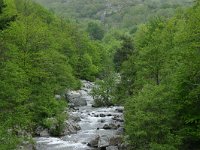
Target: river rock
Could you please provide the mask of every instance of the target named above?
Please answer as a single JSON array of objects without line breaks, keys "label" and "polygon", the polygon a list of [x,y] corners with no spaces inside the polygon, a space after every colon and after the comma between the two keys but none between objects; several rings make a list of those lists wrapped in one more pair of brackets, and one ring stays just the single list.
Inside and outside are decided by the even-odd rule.
[{"label": "river rock", "polygon": [[50,135],[47,129],[45,129],[41,132],[40,133],[39,135],[42,137],[49,137]]},{"label": "river rock", "polygon": [[81,81],[84,88],[87,89],[92,89],[94,87],[94,83],[84,80]]},{"label": "river rock", "polygon": [[110,145],[109,142],[109,137],[107,135],[103,135],[101,136],[100,137],[100,138],[98,142],[98,147],[101,148],[106,147]]},{"label": "river rock", "polygon": [[69,119],[75,121],[73,122],[77,122],[81,121],[80,115],[79,117],[78,114],[69,114]]},{"label": "river rock", "polygon": [[60,134],[64,136],[65,135],[73,134],[77,133],[77,131],[81,130],[81,127],[75,122],[70,120],[66,120],[68,121],[65,121],[63,132]]},{"label": "river rock", "polygon": [[99,121],[98,119],[98,122],[105,123],[105,120],[104,119],[100,119]]},{"label": "river rock", "polygon": [[112,118],[112,119],[118,122],[124,122],[124,120],[122,116],[116,115]]},{"label": "river rock", "polygon": [[103,127],[103,129],[108,130],[112,128],[107,124],[106,123]]},{"label": "river rock", "polygon": [[118,127],[114,124],[110,123],[112,124],[105,124],[103,127],[103,129],[107,129],[105,130],[112,129],[117,129]]},{"label": "river rock", "polygon": [[104,114],[100,114],[100,117],[106,117],[106,115]]},{"label": "river rock", "polygon": [[118,150],[118,147],[116,146],[110,146],[106,147],[106,150]]},{"label": "river rock", "polygon": [[116,111],[120,113],[123,113],[124,109],[122,108],[117,108]]},{"label": "river rock", "polygon": [[114,135],[116,136],[111,137],[109,143],[109,145],[116,146],[118,146],[122,144],[123,143],[123,139],[122,136],[118,135]]},{"label": "river rock", "polygon": [[124,134],[124,128],[123,127],[119,127],[117,130],[117,133],[115,134],[120,135]]},{"label": "river rock", "polygon": [[72,106],[76,107],[85,106],[87,105],[86,98],[82,97],[81,93],[80,93],[77,91],[68,91],[66,95],[67,99],[69,102],[70,103],[75,104]]},{"label": "river rock", "polygon": [[50,135],[47,129],[42,128],[44,127],[39,126],[38,128],[37,126],[35,133],[37,136],[44,137],[49,137]]},{"label": "river rock", "polygon": [[91,147],[98,147],[98,143],[100,138],[100,136],[96,136],[95,139],[91,140],[87,145]]}]

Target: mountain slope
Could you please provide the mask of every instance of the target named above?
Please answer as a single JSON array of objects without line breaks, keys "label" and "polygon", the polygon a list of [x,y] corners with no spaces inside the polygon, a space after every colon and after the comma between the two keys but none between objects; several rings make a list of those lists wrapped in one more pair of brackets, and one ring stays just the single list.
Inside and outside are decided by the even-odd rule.
[{"label": "mountain slope", "polygon": [[91,20],[99,20],[109,27],[132,28],[137,25],[147,21],[150,17],[157,15],[166,16],[168,17],[172,15],[176,9],[180,6],[186,6],[191,4],[193,0],[136,0],[100,0],[102,1],[96,0],[34,0],[43,5],[53,11],[62,16],[80,21],[81,23],[90,21]]}]

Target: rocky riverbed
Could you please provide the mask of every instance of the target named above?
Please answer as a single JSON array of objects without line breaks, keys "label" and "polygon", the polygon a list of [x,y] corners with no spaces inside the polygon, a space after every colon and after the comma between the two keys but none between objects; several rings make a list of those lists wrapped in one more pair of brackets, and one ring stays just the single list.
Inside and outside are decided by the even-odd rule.
[{"label": "rocky riverbed", "polygon": [[68,111],[69,119],[65,122],[66,126],[63,136],[59,138],[51,137],[47,135],[40,137],[35,138],[36,142],[36,150],[93,150],[97,149],[108,150],[115,150],[124,149],[123,144],[122,135],[124,131],[123,125],[124,120],[123,115],[123,107],[117,106],[110,107],[96,108],[92,107],[93,105],[93,98],[89,94],[94,84],[90,82],[86,81],[82,81],[83,86],[80,90],[76,91],[70,91],[65,95],[68,97],[70,109],[69,107]]}]

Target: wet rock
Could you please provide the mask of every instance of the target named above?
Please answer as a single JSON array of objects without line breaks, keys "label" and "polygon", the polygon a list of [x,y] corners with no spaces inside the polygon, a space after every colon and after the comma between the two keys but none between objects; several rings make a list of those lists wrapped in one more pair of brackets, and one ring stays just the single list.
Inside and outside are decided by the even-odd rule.
[{"label": "wet rock", "polygon": [[101,123],[105,123],[105,120],[101,119],[100,121]]},{"label": "wet rock", "polygon": [[47,129],[42,128],[44,127],[39,126],[39,128],[38,126],[35,132],[36,135],[42,137],[49,137],[50,135]]},{"label": "wet rock", "polygon": [[108,130],[112,128],[107,124],[106,123],[103,127],[103,129]]},{"label": "wet rock", "polygon": [[50,136],[48,131],[49,130],[45,129],[41,132],[40,133],[39,135],[42,137],[49,137]]},{"label": "wet rock", "polygon": [[107,129],[105,130],[112,129],[117,129],[118,127],[114,124],[110,123],[112,124],[105,124],[103,127],[103,129]]},{"label": "wet rock", "polygon": [[82,97],[82,96],[79,92],[75,91],[68,91],[66,95],[66,97],[69,102],[70,103],[74,104],[74,107],[86,106],[87,105],[86,98]]},{"label": "wet rock", "polygon": [[84,80],[81,81],[84,88],[87,89],[92,89],[94,87],[94,83]]},{"label": "wet rock", "polygon": [[111,137],[109,143],[109,145],[116,146],[118,146],[122,144],[123,143],[123,139],[122,136],[118,135]]},{"label": "wet rock", "polygon": [[122,108],[117,108],[116,111],[120,113],[123,113],[124,109]]},{"label": "wet rock", "polygon": [[124,128],[123,127],[119,127],[117,130],[117,133],[115,134],[120,135],[124,134]]},{"label": "wet rock", "polygon": [[100,117],[106,117],[106,115],[104,114],[100,114]]},{"label": "wet rock", "polygon": [[97,114],[95,114],[94,117],[99,117],[99,115]]},{"label": "wet rock", "polygon": [[117,122],[124,122],[124,120],[120,118],[116,119]]},{"label": "wet rock", "polygon": [[77,123],[70,120],[66,121],[65,122],[63,132],[61,134],[62,136],[72,134],[78,133],[76,132],[82,129],[81,128]]},{"label": "wet rock", "polygon": [[88,144],[86,142],[82,142],[82,144]]},{"label": "wet rock", "polygon": [[118,115],[114,115],[113,119],[121,117]]},{"label": "wet rock", "polygon": [[122,116],[115,115],[112,119],[118,122],[124,122],[124,118],[123,120]]},{"label": "wet rock", "polygon": [[98,143],[98,147],[100,148],[109,146],[109,139],[107,135],[102,135],[99,140]]},{"label": "wet rock", "polygon": [[70,116],[70,119],[76,122],[82,121],[81,120],[81,118],[77,115],[74,115]]},{"label": "wet rock", "polygon": [[68,107],[70,108],[74,108],[76,106],[72,103],[68,103]]},{"label": "wet rock", "polygon": [[107,116],[112,116],[112,114],[107,114]]},{"label": "wet rock", "polygon": [[87,145],[91,147],[98,147],[98,143],[100,138],[100,136],[96,136],[95,139],[91,140]]},{"label": "wet rock", "polygon": [[106,147],[106,150],[118,150],[118,147],[116,146],[110,146]]},{"label": "wet rock", "polygon": [[87,95],[87,91],[85,90],[79,90],[79,92],[83,97],[83,95]]}]

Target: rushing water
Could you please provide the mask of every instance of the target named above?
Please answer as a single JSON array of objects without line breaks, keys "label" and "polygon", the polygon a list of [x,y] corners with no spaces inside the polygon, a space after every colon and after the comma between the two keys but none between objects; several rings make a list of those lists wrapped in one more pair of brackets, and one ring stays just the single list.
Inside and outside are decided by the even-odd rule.
[{"label": "rushing water", "polygon": [[116,134],[117,130],[112,129],[108,130],[103,129],[103,125],[111,123],[118,125],[116,124],[124,125],[121,123],[117,122],[113,120],[113,117],[119,116],[117,117],[123,118],[123,114],[122,113],[117,111],[117,109],[124,109],[121,107],[117,107],[119,106],[104,108],[106,107],[100,108],[92,108],[93,98],[89,95],[89,91],[90,92],[93,84],[85,81],[81,90],[79,91],[81,92],[83,97],[87,100],[87,106],[78,107],[75,111],[71,112],[69,112],[73,115],[79,116],[82,120],[78,122],[81,128],[82,129],[75,134],[68,135],[60,138],[50,137],[42,137],[36,138],[36,149],[39,150],[88,150],[95,149],[88,146],[86,145],[92,140],[96,138],[94,137],[105,135],[108,137],[112,137]]}]

